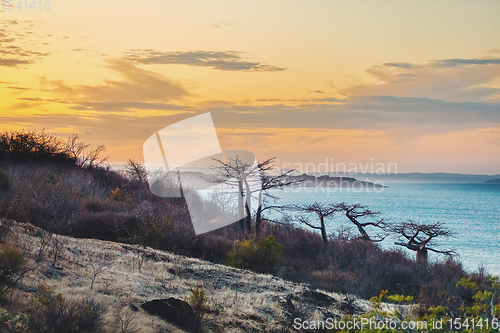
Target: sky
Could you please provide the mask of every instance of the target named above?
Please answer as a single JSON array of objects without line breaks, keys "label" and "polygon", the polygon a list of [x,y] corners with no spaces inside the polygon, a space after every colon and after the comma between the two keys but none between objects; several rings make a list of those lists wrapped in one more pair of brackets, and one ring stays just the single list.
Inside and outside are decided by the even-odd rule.
[{"label": "sky", "polygon": [[222,150],[251,150],[260,161],[275,156],[279,165],[316,163],[388,166],[397,165],[397,172],[444,172],[500,175],[500,1],[409,1],[405,0],[349,1],[322,0],[308,1],[190,1],[152,0],[143,3],[135,1],[51,0],[0,5],[0,130],[43,129],[65,138],[75,133],[92,145],[105,145],[111,163],[125,163],[129,158],[143,162],[143,144],[153,133],[185,119],[210,111]]}]

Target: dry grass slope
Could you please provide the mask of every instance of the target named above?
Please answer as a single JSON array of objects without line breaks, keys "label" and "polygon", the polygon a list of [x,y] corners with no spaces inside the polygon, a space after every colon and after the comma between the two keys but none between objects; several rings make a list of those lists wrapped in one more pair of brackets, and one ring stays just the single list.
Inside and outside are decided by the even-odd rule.
[{"label": "dry grass slope", "polygon": [[[51,286],[69,300],[91,297],[107,306],[105,329],[110,332],[120,332],[122,321],[130,321],[129,332],[169,332],[182,331],[174,326],[146,313],[139,308],[143,302],[154,299],[174,297],[184,300],[196,286],[203,286],[210,301],[211,310],[203,318],[205,330],[217,332],[287,331],[294,317],[308,318],[342,317],[350,307],[360,312],[368,312],[371,308],[370,302],[356,298],[351,307],[346,306],[346,295],[310,290],[307,285],[294,283],[271,276],[238,269],[143,247],[90,239],[79,239],[63,236],[56,236],[58,247],[54,244],[37,269],[29,273],[22,281],[21,288],[13,291],[12,299],[21,312],[34,291],[43,283]],[[0,223],[10,229],[8,240],[19,247],[28,257],[34,258],[39,250],[44,235],[41,230],[30,225],[3,220]]]}]

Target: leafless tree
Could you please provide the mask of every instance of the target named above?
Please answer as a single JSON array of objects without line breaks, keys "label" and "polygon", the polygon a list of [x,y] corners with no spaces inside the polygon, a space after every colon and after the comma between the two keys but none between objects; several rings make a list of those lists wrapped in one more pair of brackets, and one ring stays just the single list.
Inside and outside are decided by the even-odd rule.
[{"label": "leafless tree", "polygon": [[131,159],[130,158],[125,166],[126,172],[131,178],[132,178],[136,180],[141,184],[146,181],[147,176],[147,172],[145,167],[138,162]]},{"label": "leafless tree", "polygon": [[61,253],[68,242],[66,238],[64,236],[53,234],[51,238],[50,249],[50,253],[53,259],[52,266],[55,267],[59,258],[61,257]]},{"label": "leafless tree", "polygon": [[68,139],[66,145],[66,149],[71,158],[72,158],[76,161],[79,157],[83,155],[84,151],[90,147],[90,145],[86,144],[81,141],[80,142],[79,136],[77,133],[73,133]]},{"label": "leafless tree", "polygon": [[108,267],[106,263],[99,261],[96,259],[92,261],[91,261],[89,265],[92,271],[91,274],[91,285],[90,290],[93,290],[93,287],[97,276],[104,272]]},{"label": "leafless tree", "polygon": [[[325,245],[328,245],[328,238],[326,228],[326,223],[325,219],[329,217],[338,212],[338,208],[336,204],[324,204],[317,202],[311,204],[293,205],[283,206],[284,210],[295,211],[303,214],[295,217],[299,222],[308,226],[313,229],[320,230],[323,241]],[[313,214],[317,216],[319,220],[319,224],[313,224],[305,215],[310,215]]]},{"label": "leafless tree", "polygon": [[105,163],[109,159],[106,157],[101,157],[102,153],[106,150],[106,147],[102,145],[97,146],[96,148],[92,148],[89,144],[86,144],[80,141],[78,134],[74,133],[73,135],[68,138],[66,145],[66,150],[69,155],[74,159],[77,164],[83,167],[94,168],[101,164]]},{"label": "leafless tree", "polygon": [[391,231],[399,235],[400,239],[404,239],[404,242],[395,242],[395,245],[403,246],[411,250],[416,252],[416,258],[417,262],[427,263],[428,251],[430,251],[451,256],[456,255],[456,252],[452,250],[440,250],[429,247],[429,245],[435,245],[435,238],[440,237],[452,237],[453,233],[447,228],[438,222],[431,224],[423,224],[417,223],[410,219],[409,221],[398,224],[391,227]]},{"label": "leafless tree", "polygon": [[[387,237],[386,229],[388,227],[384,219],[379,219],[375,221],[361,222],[358,220],[367,217],[371,218],[380,215],[380,212],[370,210],[369,208],[358,203],[356,204],[351,204],[341,203],[337,205],[338,210],[344,213],[347,218],[356,226],[360,234],[361,239],[370,241],[375,242],[379,242],[383,240]],[[374,238],[370,237],[366,230],[364,230],[368,227],[373,227],[379,229],[379,233]]]},{"label": "leafless tree", "polygon": [[[226,161],[214,158],[212,159],[216,173],[209,181],[218,184],[224,184],[238,189],[238,213],[241,232],[245,231],[251,232],[251,209],[252,187],[257,178],[259,170],[258,165],[252,161],[253,162],[243,161],[238,155],[235,158],[231,158]],[[247,215],[244,219],[245,211]],[[245,198],[245,204],[243,201]]]},{"label": "leafless tree", "polygon": [[278,199],[268,191],[274,189],[279,189],[281,190],[295,185],[301,180],[289,178],[294,170],[290,170],[276,173],[271,173],[275,168],[276,157],[273,157],[258,164],[261,184],[258,190],[258,205],[256,213],[256,237],[258,238],[260,233],[262,217],[262,211],[273,208],[275,206],[270,206],[264,207],[264,195],[274,200]]},{"label": "leafless tree", "polygon": [[235,159],[230,159],[226,162],[217,159],[213,159],[217,173],[210,181],[215,183],[224,184],[238,188],[239,197],[238,206],[239,216],[242,217],[245,211],[247,215],[240,226],[242,230],[246,229],[249,233],[251,229],[252,197],[256,195],[257,202],[256,215],[256,232],[257,238],[260,232],[263,211],[276,207],[274,206],[264,207],[264,197],[274,199],[278,199],[268,192],[272,189],[283,189],[294,185],[300,181],[289,177],[294,170],[283,172],[274,173],[276,157],[273,157],[258,163],[242,161],[237,155]]},{"label": "leafless tree", "polygon": [[133,323],[136,317],[134,313],[129,309],[128,308],[123,311],[117,313],[116,316],[117,319],[120,327],[120,333],[132,333],[137,332],[137,330],[133,328]]}]

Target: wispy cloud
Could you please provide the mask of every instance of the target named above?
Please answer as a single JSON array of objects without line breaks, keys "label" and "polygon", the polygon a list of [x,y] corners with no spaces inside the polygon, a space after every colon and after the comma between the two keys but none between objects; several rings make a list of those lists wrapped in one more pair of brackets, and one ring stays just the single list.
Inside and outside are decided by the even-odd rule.
[{"label": "wispy cloud", "polygon": [[209,67],[215,69],[227,71],[252,71],[267,72],[282,71],[286,68],[265,64],[258,62],[245,61],[238,52],[230,51],[221,52],[215,51],[197,51],[175,52],[166,52],[151,50],[133,50],[124,57],[128,60],[143,64],[180,64],[194,66]]},{"label": "wispy cloud", "polygon": [[115,71],[122,77],[122,80],[105,80],[103,84],[94,86],[86,85],[70,86],[63,82],[59,81],[48,81],[47,83],[54,88],[56,93],[74,101],[84,108],[92,108],[92,102],[94,107],[99,105],[104,108],[106,108],[104,103],[109,103],[115,108],[121,103],[123,109],[123,103],[150,102],[158,103],[179,100],[190,95],[180,84],[156,73],[138,68],[132,64],[123,60],[114,59],[108,61],[108,67]]},{"label": "wispy cloud", "polygon": [[419,128],[419,131],[430,132],[445,132],[453,128],[471,128],[488,126],[494,123],[500,124],[500,114],[498,105],[485,103],[463,102],[451,102],[435,99],[399,97],[395,96],[357,96],[338,104],[309,104],[293,106],[283,104],[267,106],[243,106],[239,105],[207,107],[201,111],[211,111],[215,121],[219,126],[227,128],[236,128],[243,124],[248,128],[289,128],[368,129],[385,130]]},{"label": "wispy cloud", "polygon": [[379,81],[379,83],[357,85],[341,91],[349,96],[370,95],[428,98],[459,102],[500,102],[500,90],[496,83],[500,78],[500,59],[494,59],[448,59],[434,60],[424,64],[416,64],[401,62],[390,62],[368,68],[367,72]]},{"label": "wispy cloud", "polygon": [[164,103],[158,103],[136,102],[79,102],[77,106],[70,107],[71,109],[80,110],[87,110],[110,111],[127,111],[135,109],[136,110],[155,110],[178,111],[189,111],[188,107],[179,105]]},{"label": "wispy cloud", "polygon": [[472,65],[489,65],[493,64],[496,65],[500,64],[500,59],[444,59],[440,60],[435,60],[431,63],[434,67],[443,68],[453,68]]},{"label": "wispy cloud", "polygon": [[19,59],[5,58],[0,58],[0,66],[11,67],[15,67],[22,64],[30,64],[30,61],[26,60]]},{"label": "wispy cloud", "polygon": [[215,22],[210,24],[212,27],[217,28],[223,28],[236,24],[236,22],[232,21],[226,21],[222,20],[222,21]]},{"label": "wispy cloud", "polygon": [[[28,36],[31,38],[33,34],[26,26],[21,28],[19,22],[14,20],[4,20],[0,22],[0,66],[9,67],[16,67],[19,65],[33,64],[34,62],[48,55],[48,53],[34,50],[33,47],[27,47],[21,44],[27,42],[23,40]],[[31,24],[33,21],[26,21],[23,23]],[[15,33],[11,32],[11,30],[15,30]],[[12,25],[16,26],[14,29]]]}]

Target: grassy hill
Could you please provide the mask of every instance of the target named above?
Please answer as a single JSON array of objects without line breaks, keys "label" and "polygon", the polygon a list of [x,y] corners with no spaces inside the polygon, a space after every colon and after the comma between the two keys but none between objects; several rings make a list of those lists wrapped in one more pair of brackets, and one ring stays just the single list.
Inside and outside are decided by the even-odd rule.
[{"label": "grassy hill", "polygon": [[[202,286],[210,302],[209,309],[203,319],[205,329],[214,332],[230,331],[243,332],[280,332],[286,330],[294,317],[310,318],[341,317],[354,313],[365,313],[373,308],[370,302],[347,295],[312,289],[306,284],[293,283],[270,275],[260,274],[140,246],[89,239],[77,239],[65,236],[50,235],[40,229],[27,224],[2,219],[0,228],[10,230],[7,238],[10,243],[18,245],[29,259],[29,265],[37,268],[26,273],[18,288],[12,291],[11,298],[15,300],[11,306],[19,313],[27,311],[32,293],[40,290],[41,286],[51,286],[55,293],[64,295],[65,300],[92,299],[106,307],[103,316],[105,332],[120,332],[120,319],[131,315],[130,331],[148,332],[181,331],[180,329],[140,309],[141,304],[152,299],[176,298],[183,299],[189,296],[194,288]],[[53,238],[37,264],[33,258],[38,255],[42,244],[49,236]],[[55,238],[60,246],[54,264]],[[394,309],[394,305],[385,304],[386,310]],[[296,311],[290,310],[290,304],[295,307]]]}]

